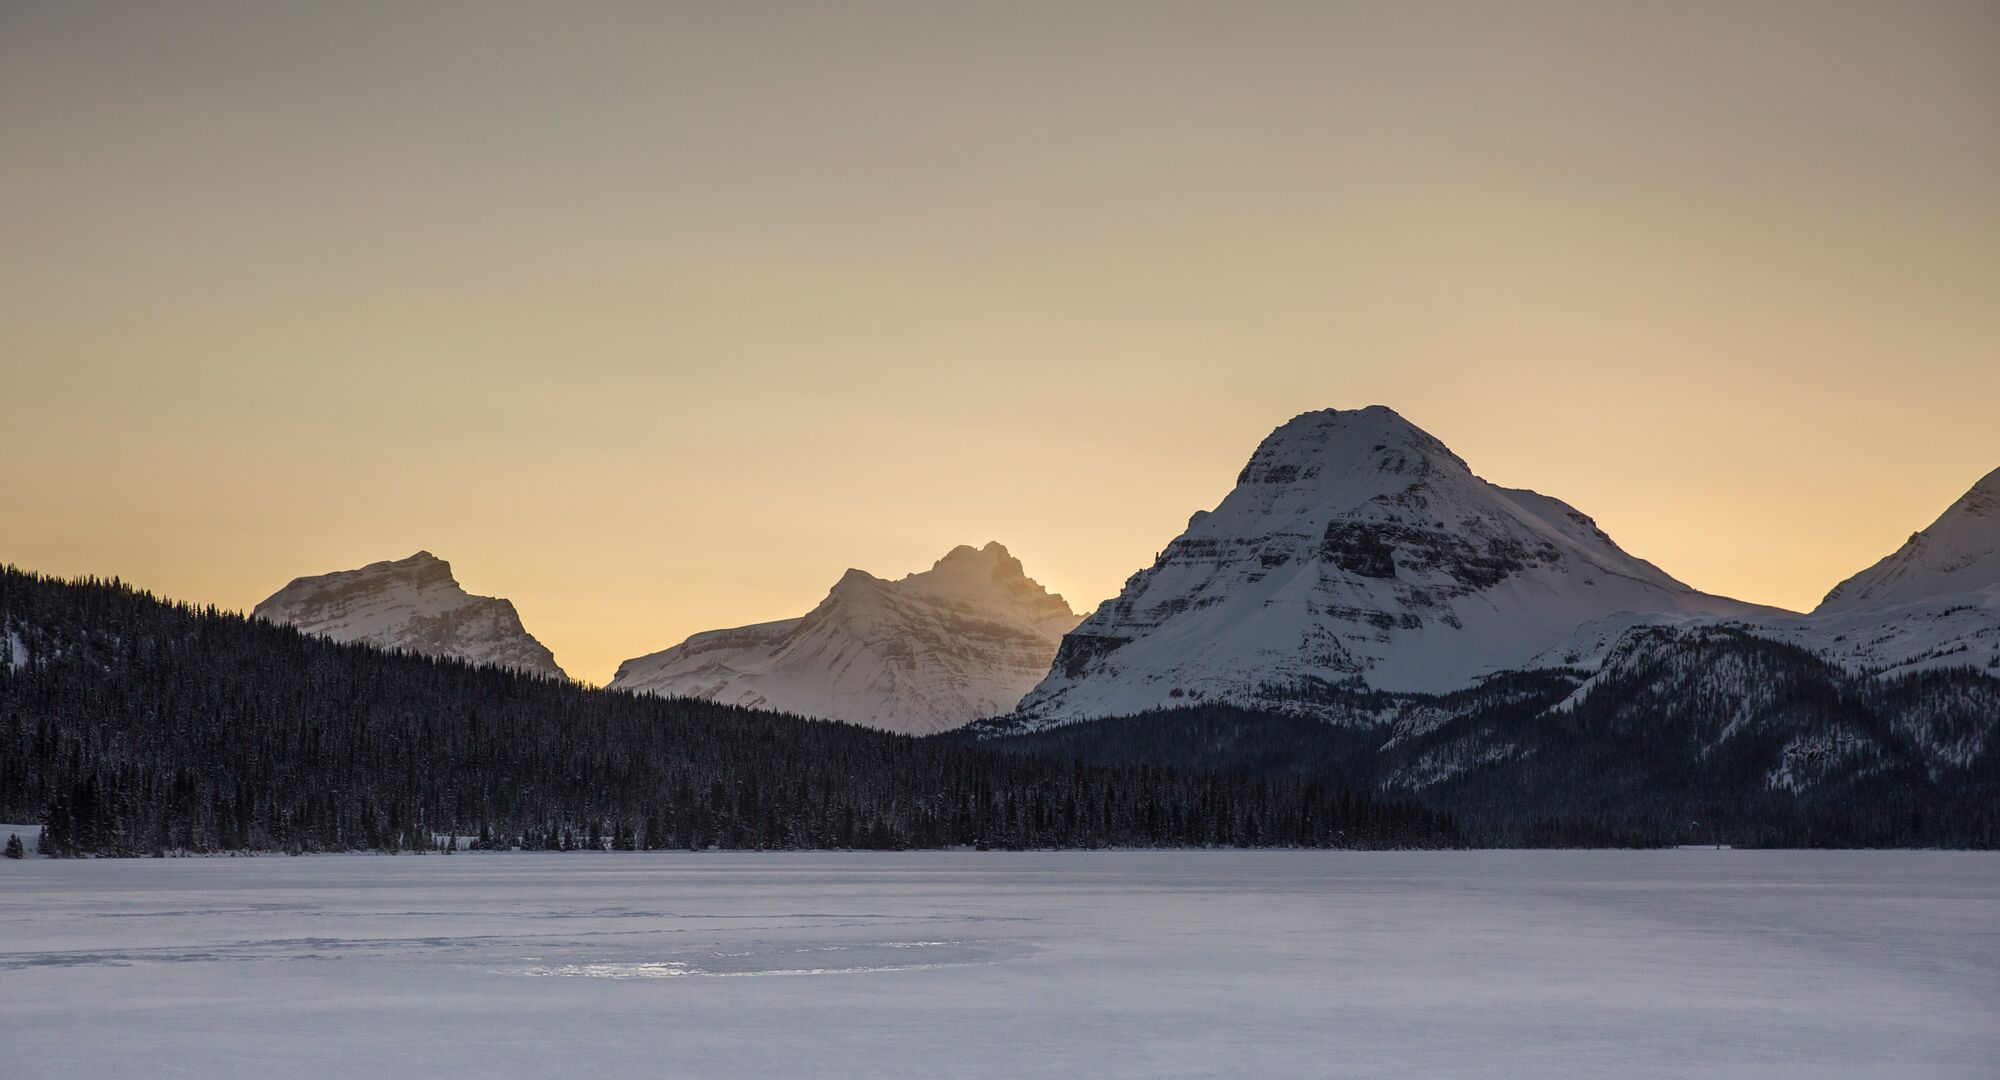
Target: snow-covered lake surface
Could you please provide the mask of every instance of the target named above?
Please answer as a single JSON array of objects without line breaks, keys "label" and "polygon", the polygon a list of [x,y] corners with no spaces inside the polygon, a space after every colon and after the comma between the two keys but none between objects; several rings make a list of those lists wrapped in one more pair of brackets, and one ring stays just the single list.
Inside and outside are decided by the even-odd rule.
[{"label": "snow-covered lake surface", "polygon": [[2000,1072],[2000,857],[1989,853],[1670,852],[1313,853],[1309,852],[487,855],[0,862],[0,1074],[9,1077],[561,1077],[1020,1076],[1689,1077],[1993,1077]]}]

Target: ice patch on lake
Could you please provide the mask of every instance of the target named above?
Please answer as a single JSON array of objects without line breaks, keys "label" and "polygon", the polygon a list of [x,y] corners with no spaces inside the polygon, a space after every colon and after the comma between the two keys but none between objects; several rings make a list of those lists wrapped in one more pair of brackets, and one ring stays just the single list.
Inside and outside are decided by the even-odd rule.
[{"label": "ice patch on lake", "polygon": [[1004,958],[1030,955],[1036,949],[1021,943],[990,943],[955,941],[889,941],[711,953],[694,960],[602,961],[503,969],[500,973],[537,977],[632,979],[646,978],[788,976],[858,974],[924,970],[992,963]]},{"label": "ice patch on lake", "polygon": [[567,964],[555,967],[537,967],[521,969],[509,973],[530,976],[605,978],[619,979],[675,977],[701,973],[690,969],[686,962],[637,962],[630,963]]}]

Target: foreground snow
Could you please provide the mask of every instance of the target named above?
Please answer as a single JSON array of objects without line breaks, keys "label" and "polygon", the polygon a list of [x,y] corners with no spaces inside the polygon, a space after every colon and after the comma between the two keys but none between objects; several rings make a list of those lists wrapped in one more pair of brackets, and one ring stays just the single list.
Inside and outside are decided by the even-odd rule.
[{"label": "foreground snow", "polygon": [[476,855],[0,863],[0,1059],[13,1080],[49,1077],[1023,1076],[1989,1077],[2000,1056],[2000,855],[1954,853],[1677,852]]}]

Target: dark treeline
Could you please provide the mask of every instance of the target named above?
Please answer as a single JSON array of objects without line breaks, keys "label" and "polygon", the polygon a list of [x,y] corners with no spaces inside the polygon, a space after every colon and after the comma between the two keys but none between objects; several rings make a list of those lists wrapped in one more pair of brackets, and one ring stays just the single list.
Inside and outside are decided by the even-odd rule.
[{"label": "dark treeline", "polygon": [[216,610],[166,603],[116,582],[63,582],[0,567],[0,820],[42,821],[47,853],[136,855],[161,852],[427,850],[443,835],[475,836],[490,846],[539,848],[834,848],[1182,846],[1430,847],[1458,842],[1451,818],[1406,801],[1367,799],[1315,778],[1247,777],[1156,765],[1097,766],[1006,753],[698,702],[637,697],[508,672],[337,644]]},{"label": "dark treeline", "polygon": [[1469,844],[1485,846],[1646,846],[1713,843],[1776,847],[2000,847],[2000,681],[1971,669],[1932,671],[1885,680],[1851,675],[1802,650],[1740,632],[1666,636],[1637,663],[1604,673],[1581,701],[1569,701],[1584,675],[1565,671],[1514,672],[1452,695],[1409,696],[1390,709],[1372,691],[1339,701],[1336,688],[1315,690],[1337,720],[1211,704],[1031,731],[1018,721],[985,721],[955,736],[962,740],[1060,760],[1224,771],[1406,796],[1452,816]]},{"label": "dark treeline", "polygon": [[1407,774],[1427,755],[1454,751],[1491,762],[1440,780],[1420,793],[1429,805],[1452,808],[1498,842],[1533,843],[1561,823],[1581,823],[1673,843],[1715,842],[1758,847],[2000,847],[2000,681],[1973,669],[1938,670],[1886,680],[1851,674],[1808,651],[1736,630],[1665,634],[1634,663],[1606,670],[1585,698],[1565,710],[1546,707],[1568,696],[1506,698],[1468,707],[1433,732],[1390,751],[1386,764]]}]

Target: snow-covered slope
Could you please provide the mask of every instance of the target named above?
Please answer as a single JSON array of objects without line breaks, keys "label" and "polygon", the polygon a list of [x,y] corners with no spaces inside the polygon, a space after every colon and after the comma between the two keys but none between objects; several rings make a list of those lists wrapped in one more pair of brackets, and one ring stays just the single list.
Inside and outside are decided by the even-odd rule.
[{"label": "snow-covered slope", "polygon": [[1258,448],[1233,489],[1213,512],[1198,512],[1158,559],[1066,638],[1049,674],[1019,705],[1020,716],[1046,723],[1124,714],[1204,700],[1280,707],[1316,685],[1358,679],[1382,691],[1442,692],[1465,686],[1482,675],[1519,666],[1590,620],[1621,611],[1752,614],[1770,610],[1698,592],[1617,546],[1589,518],[1554,498],[1484,482],[1443,444],[1386,407],[1306,413],[1275,430]]},{"label": "snow-covered slope", "polygon": [[526,631],[513,604],[506,599],[468,595],[454,579],[448,563],[423,550],[403,560],[375,562],[361,568],[296,579],[257,606],[252,616],[344,642],[357,642],[560,678],[565,677],[550,651]]},{"label": "snow-covered slope", "polygon": [[1893,675],[1947,667],[1970,666],[2000,677],[2000,586],[1988,586],[1979,590],[1877,608],[1818,613],[1803,619],[1776,621],[1751,628],[1757,632],[1807,648],[1858,672]]},{"label": "snow-covered slope", "polygon": [[1835,587],[1808,617],[1768,624],[1770,635],[1814,650],[1856,671],[1893,674],[1950,666],[1970,666],[2000,674],[2000,468],[1988,473],[1926,529],[1912,535],[1898,550]]},{"label": "snow-covered slope", "polygon": [[2000,584],[2000,468],[1984,476],[1927,528],[1912,535],[1900,549],[1834,587],[1812,614],[1826,616],[1861,610],[1882,610],[1945,596],[1980,593]]},{"label": "snow-covered slope", "polygon": [[1019,560],[996,542],[982,548],[956,547],[928,570],[891,581],[850,568],[813,612],[798,618],[696,634],[673,648],[624,662],[609,686],[634,692],[693,697],[858,723],[902,733],[929,734],[1009,710],[1045,672],[1063,634],[1078,622],[1067,603],[1027,577]]},{"label": "snow-covered slope", "polygon": [[1694,619],[1657,616],[1615,616],[1588,624],[1529,665],[1597,668],[1630,633],[1643,625],[1675,624],[1690,630],[1722,624],[1805,648],[1855,673],[1892,675],[1960,665],[2000,674],[2000,469],[1981,479],[1936,520],[1893,553],[1835,587],[1815,610],[1808,615]]}]

